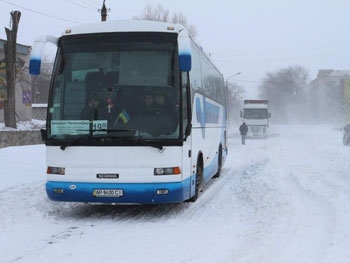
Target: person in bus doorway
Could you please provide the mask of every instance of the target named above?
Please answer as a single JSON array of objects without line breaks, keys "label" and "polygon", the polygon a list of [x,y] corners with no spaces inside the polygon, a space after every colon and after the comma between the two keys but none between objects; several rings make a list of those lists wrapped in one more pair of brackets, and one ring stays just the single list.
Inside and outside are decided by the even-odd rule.
[{"label": "person in bus doorway", "polygon": [[240,126],[239,129],[241,137],[242,143],[242,145],[245,145],[245,139],[248,132],[248,127],[244,121]]}]

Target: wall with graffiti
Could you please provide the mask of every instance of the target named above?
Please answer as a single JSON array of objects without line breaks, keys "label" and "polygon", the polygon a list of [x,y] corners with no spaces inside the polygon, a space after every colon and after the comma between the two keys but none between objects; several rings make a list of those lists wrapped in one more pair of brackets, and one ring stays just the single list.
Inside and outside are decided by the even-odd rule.
[{"label": "wall with graffiti", "polygon": [[[7,95],[6,80],[6,73],[5,75],[6,69],[6,65],[4,60],[3,58],[0,62],[0,101],[2,102],[7,99]],[[1,108],[1,104],[0,106]]]},{"label": "wall with graffiti", "polygon": [[[30,53],[31,47],[17,44],[16,50],[17,48],[16,65],[15,64],[16,72],[16,84],[15,88],[16,98],[16,115],[17,121],[24,121],[31,120],[32,93],[31,84],[31,80],[30,76],[28,72],[28,64]],[[6,64],[4,50],[3,45],[7,41],[0,39],[0,121],[2,122],[4,118],[4,104],[7,99],[8,93],[7,89],[6,76]]]}]

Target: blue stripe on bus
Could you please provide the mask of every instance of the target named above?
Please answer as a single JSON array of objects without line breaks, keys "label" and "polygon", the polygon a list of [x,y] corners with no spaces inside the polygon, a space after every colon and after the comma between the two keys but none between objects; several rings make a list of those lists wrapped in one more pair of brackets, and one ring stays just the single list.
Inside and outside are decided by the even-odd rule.
[{"label": "blue stripe on bus", "polygon": [[219,121],[219,119],[220,107],[213,104],[205,100],[205,117],[206,123],[213,123],[217,124]]},{"label": "blue stripe on bus", "polygon": [[[149,204],[159,204],[176,203],[181,202],[190,198],[190,186],[191,178],[189,178],[184,181],[173,183],[93,183],[71,182],[66,182],[48,181],[46,184],[46,191],[49,198],[54,201],[98,203],[126,203]],[[123,189],[123,197],[94,197],[92,193],[94,189]],[[168,189],[169,193],[165,195],[156,194],[157,189]],[[63,193],[55,193],[60,191],[60,189],[63,189]]]},{"label": "blue stripe on bus", "polygon": [[219,122],[220,107],[212,103],[207,101],[204,97],[203,110],[200,102],[200,98],[196,98],[196,102],[195,100],[196,106],[196,116],[197,120],[201,125],[201,127],[205,127],[205,123],[211,123],[218,124]]}]

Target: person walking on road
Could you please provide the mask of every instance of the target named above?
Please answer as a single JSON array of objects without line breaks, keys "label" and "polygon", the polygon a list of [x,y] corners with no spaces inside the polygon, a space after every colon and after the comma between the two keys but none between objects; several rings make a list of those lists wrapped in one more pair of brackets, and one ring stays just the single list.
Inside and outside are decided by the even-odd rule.
[{"label": "person walking on road", "polygon": [[245,139],[248,131],[248,127],[244,121],[240,126],[239,129],[242,141],[242,145],[245,145]]}]

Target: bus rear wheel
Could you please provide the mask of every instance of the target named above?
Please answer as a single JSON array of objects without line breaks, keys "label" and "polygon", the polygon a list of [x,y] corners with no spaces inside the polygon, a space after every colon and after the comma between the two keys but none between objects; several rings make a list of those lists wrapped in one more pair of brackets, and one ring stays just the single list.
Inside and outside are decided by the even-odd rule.
[{"label": "bus rear wheel", "polygon": [[223,160],[223,152],[221,144],[219,147],[218,156],[218,168],[217,173],[213,176],[216,178],[220,177],[221,173],[222,166]]}]

